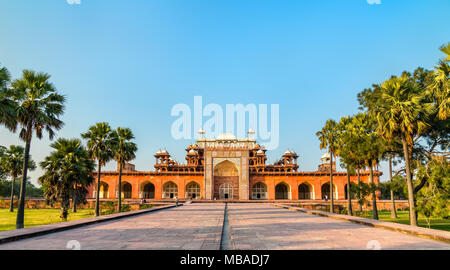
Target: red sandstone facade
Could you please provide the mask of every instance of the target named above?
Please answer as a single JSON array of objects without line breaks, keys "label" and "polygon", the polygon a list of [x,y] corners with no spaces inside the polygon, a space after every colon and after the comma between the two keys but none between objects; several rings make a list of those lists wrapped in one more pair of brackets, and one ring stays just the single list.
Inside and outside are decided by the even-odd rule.
[{"label": "red sandstone facade", "polygon": [[[237,139],[229,134],[224,134],[215,139],[199,139],[197,143],[187,147],[186,164],[180,164],[174,161],[167,151],[160,151],[155,154],[156,162],[154,171],[136,171],[133,164],[126,164],[122,176],[122,198],[129,199],[165,200],[169,199],[214,200],[322,200],[326,194],[330,198],[330,171],[329,158],[325,155],[322,159],[322,163],[316,172],[298,172],[297,153],[287,150],[280,160],[273,164],[267,164],[266,150],[252,139]],[[117,199],[119,171],[101,172],[100,199]],[[333,162],[333,180],[334,198],[341,200],[346,198],[347,174],[343,172],[337,172]],[[360,181],[369,183],[369,173],[364,171],[360,173]],[[96,198],[95,185],[90,186],[88,198]],[[375,170],[373,180],[378,185],[381,172]],[[356,175],[350,175],[350,181],[355,184],[358,180]]]}]

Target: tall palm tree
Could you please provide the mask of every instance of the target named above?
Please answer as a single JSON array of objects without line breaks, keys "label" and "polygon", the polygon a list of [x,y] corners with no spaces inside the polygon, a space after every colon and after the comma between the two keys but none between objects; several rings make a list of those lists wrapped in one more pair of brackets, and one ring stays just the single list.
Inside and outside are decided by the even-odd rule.
[{"label": "tall palm tree", "polygon": [[9,130],[15,131],[17,124],[15,114],[16,103],[8,97],[8,89],[10,82],[11,77],[9,71],[4,67],[0,69],[0,123],[6,126]]},{"label": "tall palm tree", "polygon": [[102,122],[90,127],[86,133],[81,134],[82,138],[87,140],[87,148],[92,159],[96,159],[98,162],[97,181],[96,196],[95,217],[100,215],[99,207],[100,185],[101,171],[101,167],[107,165],[105,164],[113,158],[111,134],[112,130],[109,124],[105,122]]},{"label": "tall palm tree", "polygon": [[[49,81],[50,75],[43,73],[39,73],[29,70],[24,70],[22,77],[11,84],[11,89],[7,91],[7,98],[15,104],[15,118],[20,128],[20,137],[25,143],[25,148],[21,186],[16,224],[16,228],[20,229],[24,227],[24,212],[26,188],[27,175],[30,152],[31,141],[34,133],[39,140],[43,137],[43,132],[47,131],[51,141],[55,135],[55,130],[61,129],[64,123],[58,118],[64,113],[64,107],[65,97],[57,93],[55,87]],[[15,124],[9,128],[14,131],[17,128]]]},{"label": "tall palm tree", "polygon": [[49,203],[61,202],[61,218],[67,220],[69,206],[71,197],[75,204],[77,200],[84,201],[87,193],[87,187],[95,181],[92,175],[95,165],[87,152],[82,145],[80,140],[76,139],[69,140],[67,139],[59,139],[50,146],[55,150],[40,164],[45,173],[38,180],[45,188],[44,196]]},{"label": "tall palm tree", "polygon": [[450,42],[439,49],[446,54],[446,58],[441,59],[437,67],[435,68],[433,81],[429,87],[430,92],[436,100],[438,109],[438,113],[437,115],[440,120],[446,120],[450,115],[450,60]]},{"label": "tall palm tree", "polygon": [[131,130],[132,129],[119,127],[111,133],[111,140],[113,144],[114,159],[119,166],[118,199],[118,212],[121,212],[121,182],[123,166],[124,166],[126,162],[133,160],[136,156],[137,147],[135,143],[130,141],[135,138]]},{"label": "tall palm tree", "polygon": [[333,120],[329,119],[326,123],[322,130],[317,132],[316,135],[319,139],[320,143],[320,149],[328,149],[330,156],[330,209],[331,213],[334,213],[334,205],[333,182],[333,156],[337,149],[338,140],[337,135],[337,123]]},{"label": "tall palm tree", "polygon": [[431,114],[434,108],[432,103],[424,102],[424,98],[419,87],[407,74],[403,74],[400,78],[394,77],[385,82],[381,86],[382,92],[380,105],[374,108],[373,112],[379,124],[378,125],[377,131],[382,137],[388,141],[392,141],[397,138],[401,138],[405,163],[406,176],[408,191],[408,198],[410,211],[410,226],[417,226],[417,219],[414,195],[414,189],[412,180],[410,162],[412,150],[415,138],[420,137],[425,131],[429,125],[427,122],[427,116]]},{"label": "tall palm tree", "polygon": [[347,207],[349,215],[353,215],[352,207],[351,194],[351,184],[350,180],[351,168],[355,162],[355,153],[354,151],[355,147],[354,142],[354,137],[351,129],[351,125],[352,118],[347,116],[348,117],[342,117],[339,122],[337,127],[338,133],[338,138],[337,151],[336,155],[340,157],[342,162],[345,166],[347,175],[347,189],[346,193],[347,199]]},{"label": "tall palm tree", "polygon": [[[23,168],[24,152],[24,147],[20,146],[11,145],[10,148],[5,151],[3,156],[0,159],[0,164],[1,170],[5,172],[9,172],[11,179],[11,187],[10,208],[10,212],[14,212],[14,192],[15,180],[21,173]],[[36,167],[35,162],[30,158],[28,164],[28,169],[33,171]]]}]

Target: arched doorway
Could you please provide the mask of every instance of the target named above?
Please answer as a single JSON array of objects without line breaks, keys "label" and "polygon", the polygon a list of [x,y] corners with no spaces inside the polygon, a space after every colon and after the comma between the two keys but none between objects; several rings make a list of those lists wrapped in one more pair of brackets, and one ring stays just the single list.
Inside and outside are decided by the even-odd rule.
[{"label": "arched doorway", "polygon": [[165,199],[173,199],[177,197],[178,197],[178,188],[176,184],[174,182],[170,181],[163,185],[163,194],[162,198]]},{"label": "arched doorway", "polygon": [[107,183],[103,182],[100,183],[99,198],[102,199],[108,199],[109,197],[109,185]]},{"label": "arched doorway", "polygon": [[233,187],[231,184],[225,183],[221,185],[219,189],[219,198],[223,200],[233,199]]},{"label": "arched doorway", "polygon": [[290,190],[289,186],[285,183],[279,183],[275,188],[275,199],[278,200],[288,200],[290,197]]},{"label": "arched doorway", "polygon": [[200,185],[198,183],[194,182],[190,182],[187,186],[186,184],[186,191],[185,198],[194,199],[200,199],[201,197],[200,189]]},{"label": "arched doorway", "polygon": [[252,190],[252,199],[255,200],[265,200],[268,198],[267,193],[267,186],[263,183],[260,182],[253,185]]},{"label": "arched doorway", "polygon": [[155,197],[155,187],[153,183],[148,182],[144,185],[143,190],[143,194],[142,194],[143,199],[154,199]]},{"label": "arched doorway", "polygon": [[122,185],[122,196],[120,196],[124,199],[130,199],[132,196],[132,186],[131,184],[127,182],[123,182]]},{"label": "arched doorway", "polygon": [[298,188],[298,196],[299,200],[309,200],[314,199],[313,187],[308,183],[302,183]]},{"label": "arched doorway", "polygon": [[[322,199],[326,199],[326,197],[325,197],[326,195],[328,199],[332,199],[330,197],[330,182],[323,184],[321,188],[322,198]],[[338,198],[337,194],[338,196],[336,185],[333,184],[333,198],[336,199]]]},{"label": "arched doorway", "polygon": [[[239,199],[239,170],[237,165],[233,162],[229,160],[225,160],[214,166],[213,173],[213,177],[214,189],[213,198],[226,199],[235,199]],[[225,189],[228,192],[223,193]],[[228,196],[227,198],[224,197]]]}]

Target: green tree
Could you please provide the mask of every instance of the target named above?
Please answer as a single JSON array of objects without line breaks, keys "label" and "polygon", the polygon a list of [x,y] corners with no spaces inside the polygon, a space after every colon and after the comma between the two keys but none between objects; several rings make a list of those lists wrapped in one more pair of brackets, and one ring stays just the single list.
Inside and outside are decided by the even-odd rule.
[{"label": "green tree", "polygon": [[441,120],[446,120],[450,115],[450,59],[450,43],[445,44],[439,49],[447,56],[440,60],[433,73],[433,82],[429,85],[428,89],[430,93],[434,98],[437,104],[438,113],[437,117]]},{"label": "green tree", "polygon": [[331,213],[334,213],[334,205],[333,182],[333,157],[338,147],[338,130],[337,128],[338,124],[333,120],[329,119],[326,123],[322,130],[317,132],[316,135],[319,139],[320,143],[320,149],[328,149],[330,156],[330,207]]},{"label": "green tree", "polygon": [[52,204],[58,201],[61,201],[61,218],[67,221],[68,211],[70,204],[71,197],[75,205],[77,201],[85,202],[85,198],[87,193],[87,187],[93,183],[94,179],[92,175],[95,165],[94,163],[82,145],[80,140],[76,139],[69,140],[67,139],[59,139],[50,146],[55,150],[40,164],[45,173],[39,178],[39,182],[45,187],[44,195],[48,203]]},{"label": "green tree", "polygon": [[404,73],[400,78],[393,77],[381,85],[382,93],[380,97],[382,102],[374,108],[373,113],[379,124],[376,131],[388,141],[394,140],[397,138],[401,138],[405,163],[405,167],[408,190],[408,196],[410,211],[410,225],[417,226],[417,219],[414,196],[414,191],[410,164],[413,145],[416,139],[423,135],[429,125],[427,119],[434,109],[433,104],[425,102],[423,95],[421,95],[421,88],[409,75]]},{"label": "green tree", "polygon": [[363,212],[362,206],[364,205],[368,205],[370,203],[367,201],[367,197],[371,194],[371,190],[369,184],[363,183],[364,182],[359,182],[355,185],[351,185],[352,193],[356,195],[355,196],[358,201],[358,203],[361,207],[361,209],[359,211],[360,213]]},{"label": "green tree", "polygon": [[372,193],[373,218],[378,220],[378,214],[376,200],[376,192],[377,188],[374,179],[374,167],[377,166],[381,157],[385,151],[384,142],[375,132],[376,124],[370,116],[366,113],[359,113],[353,117],[353,121],[349,124],[349,128],[352,132],[354,137],[353,143],[357,149],[354,152],[357,157],[357,163],[360,167],[360,162],[364,160],[365,166],[369,167],[369,186]]},{"label": "green tree", "polygon": [[352,117],[342,117],[340,120],[337,128],[338,132],[338,142],[336,151],[336,155],[341,158],[341,165],[345,166],[347,177],[347,207],[349,215],[353,215],[352,206],[352,197],[350,177],[351,171],[353,171],[353,164],[355,164],[356,155],[355,151],[356,149],[354,143],[354,134],[351,128]]},{"label": "green tree", "polygon": [[29,70],[24,70],[21,78],[14,81],[11,85],[11,89],[7,90],[7,99],[14,104],[14,119],[15,124],[9,127],[12,131],[16,130],[17,125],[21,126],[19,136],[25,143],[24,158],[18,210],[17,213],[16,228],[20,229],[24,227],[24,211],[27,181],[27,175],[30,152],[31,141],[34,133],[38,139],[42,139],[44,130],[48,132],[49,138],[51,141],[55,134],[55,130],[61,129],[64,123],[58,118],[64,113],[64,107],[65,97],[57,93],[55,87],[49,81],[50,75],[43,73],[39,73]]},{"label": "green tree", "polygon": [[104,122],[91,126],[87,133],[81,134],[82,138],[87,140],[87,148],[90,155],[92,159],[96,159],[98,162],[97,180],[96,197],[95,216],[100,216],[99,203],[100,205],[99,199],[101,171],[101,167],[106,165],[105,164],[113,158],[113,143],[111,139],[111,134],[112,130],[109,124]]},{"label": "green tree", "polygon": [[[11,177],[10,200],[10,212],[14,212],[14,192],[15,180],[22,172],[23,168],[24,152],[24,147],[20,146],[11,145],[9,149],[8,148],[0,158],[0,167],[2,171],[9,173]],[[36,167],[35,162],[30,157],[28,163],[28,169],[33,171]]]},{"label": "green tree", "polygon": [[[1,181],[5,180],[8,174],[8,172],[4,171],[3,170],[1,166],[0,167],[0,181]],[[3,157],[7,149],[6,148],[6,147],[0,145],[0,160]]]},{"label": "green tree", "polygon": [[15,131],[17,123],[15,113],[16,103],[8,97],[8,88],[10,84],[11,77],[9,71],[3,66],[0,70],[0,123],[6,126],[9,130]]},{"label": "green tree", "polygon": [[426,185],[417,193],[417,205],[418,213],[425,217],[429,227],[431,218],[450,218],[450,210],[449,206],[450,196],[450,167],[448,161],[443,157],[436,156],[427,166],[420,166],[417,173],[417,178],[420,179],[424,177],[427,177]]},{"label": "green tree", "polygon": [[130,141],[134,139],[134,136],[131,130],[132,129],[119,127],[111,133],[112,150],[114,154],[114,159],[119,166],[119,170],[118,199],[118,207],[117,211],[121,212],[122,207],[121,202],[121,182],[123,166],[124,166],[126,162],[133,160],[136,156],[137,147],[135,143]]}]

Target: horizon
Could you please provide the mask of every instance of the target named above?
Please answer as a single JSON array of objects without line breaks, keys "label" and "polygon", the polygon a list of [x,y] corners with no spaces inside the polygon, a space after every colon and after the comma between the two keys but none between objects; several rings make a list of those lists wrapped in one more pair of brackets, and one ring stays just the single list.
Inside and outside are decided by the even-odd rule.
[{"label": "horizon", "polygon": [[[319,149],[319,141],[315,135],[330,118],[335,120],[358,112],[357,93],[406,70],[411,72],[418,67],[432,69],[443,55],[438,48],[449,41],[450,31],[447,26],[450,2],[445,0],[423,1],[383,1],[379,4],[370,4],[367,0],[337,1],[285,1],[281,4],[268,1],[212,1],[207,3],[200,1],[81,1],[49,0],[35,1],[5,0],[0,3],[0,66],[8,68],[13,79],[18,79],[25,68],[52,75],[50,80],[67,99],[65,113],[62,118],[66,125],[56,133],[56,138],[77,138],[96,122],[109,122],[113,128],[128,127],[133,130],[138,148],[137,157],[132,163],[141,171],[153,170],[155,159],[153,155],[160,149],[167,149],[175,161],[184,161],[185,148],[196,139],[175,140],[171,134],[171,125],[177,119],[171,115],[171,109],[177,104],[182,103],[194,108],[194,96],[202,96],[204,104],[218,104],[222,109],[228,104],[279,104],[279,146],[268,153],[268,162],[273,163],[289,148],[299,155],[299,171],[315,171],[325,151]],[[46,132],[42,140],[32,139],[31,155],[38,165],[52,150]],[[0,130],[0,146],[24,145],[16,133],[12,133],[2,126]],[[39,167],[28,174],[35,185],[42,171]],[[383,183],[387,180],[387,162],[381,162],[380,167]],[[105,170],[115,169],[115,163],[110,161]],[[338,163],[336,169],[342,171]]]}]

